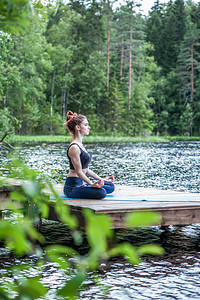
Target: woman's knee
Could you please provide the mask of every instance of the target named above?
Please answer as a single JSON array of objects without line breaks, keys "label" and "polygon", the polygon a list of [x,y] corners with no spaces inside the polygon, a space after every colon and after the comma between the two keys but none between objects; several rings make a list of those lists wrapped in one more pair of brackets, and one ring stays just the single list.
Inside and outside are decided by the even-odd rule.
[{"label": "woman's knee", "polygon": [[103,188],[99,188],[98,190],[97,188],[97,193],[98,199],[102,199],[106,197],[107,193],[107,191]]},{"label": "woman's knee", "polygon": [[115,185],[111,182],[105,182],[105,183],[103,187],[107,192],[108,193],[112,193],[115,189]]}]

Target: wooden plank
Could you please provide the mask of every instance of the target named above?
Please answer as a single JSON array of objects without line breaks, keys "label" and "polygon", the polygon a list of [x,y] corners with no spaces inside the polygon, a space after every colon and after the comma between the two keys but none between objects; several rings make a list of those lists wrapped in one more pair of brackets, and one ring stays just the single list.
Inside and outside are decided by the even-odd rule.
[{"label": "wooden plank", "polygon": [[99,212],[114,211],[112,212],[117,211],[121,210],[121,211],[133,209],[144,209],[144,208],[148,209],[165,208],[169,208],[169,207],[173,208],[180,207],[178,208],[185,207],[199,207],[200,205],[200,201],[199,203],[183,202],[173,202],[175,203],[169,202],[140,202],[129,203],[125,202],[120,203],[116,202],[108,203],[104,203],[100,204],[92,203],[92,201],[85,202],[83,201],[75,201],[71,200],[73,201],[65,201],[63,202],[67,204],[74,207],[78,207],[89,208],[95,211]]},{"label": "wooden plank", "polygon": [[[150,226],[155,226],[160,225],[164,226],[175,225],[189,225],[197,223],[200,223],[200,205],[197,210],[196,206],[195,208],[190,208],[172,209],[174,208],[166,209],[155,209],[149,210],[159,213],[161,217],[161,221],[158,223],[153,224]],[[132,210],[132,209],[129,211],[125,210],[127,211],[110,212],[106,211],[105,213],[110,216],[113,225],[112,227],[116,229],[123,228],[127,228],[125,221],[128,212],[130,212],[134,211],[135,213],[143,211],[147,211],[146,209],[142,209]],[[83,226],[84,226],[84,219],[82,213],[82,209],[79,207],[71,207],[71,212],[77,216],[79,220],[80,224],[78,225]],[[96,212],[94,213],[100,214],[103,212]]]},{"label": "wooden plank", "polygon": [[[193,208],[188,209],[184,208],[180,209],[156,209],[150,210],[159,213],[161,217],[161,222],[151,225],[160,225],[164,226],[173,225],[188,225],[198,223],[200,222],[200,207],[197,209],[191,209]],[[127,212],[121,212],[117,213],[111,213],[109,214],[112,220],[114,229],[115,228],[125,228],[125,220]]]}]

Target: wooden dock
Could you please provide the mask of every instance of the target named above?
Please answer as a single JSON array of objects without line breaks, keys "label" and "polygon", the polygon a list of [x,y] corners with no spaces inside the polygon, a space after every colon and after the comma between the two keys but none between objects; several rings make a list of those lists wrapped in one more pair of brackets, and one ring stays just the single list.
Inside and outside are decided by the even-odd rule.
[{"label": "wooden dock", "polygon": [[[137,211],[151,211],[158,212],[161,217],[159,224],[151,224],[154,225],[160,225],[164,226],[175,225],[188,225],[198,223],[200,223],[200,193],[187,193],[178,191],[166,190],[161,190],[150,188],[135,187],[127,186],[117,185],[113,197],[111,196],[103,200],[62,200],[71,207],[71,212],[77,216],[80,222],[80,226],[84,226],[84,221],[82,215],[82,208],[90,208],[95,214],[107,214],[112,218],[113,228],[125,228],[125,217],[128,212]],[[58,193],[62,193],[63,185],[54,186]],[[50,219],[57,220],[54,210],[51,210],[50,215]]]},{"label": "wooden dock", "polygon": [[[151,211],[158,212],[161,217],[160,222],[152,225],[160,225],[164,226],[175,225],[188,225],[198,223],[200,223],[200,193],[187,193],[178,191],[166,190],[161,190],[150,188],[116,185],[116,189],[112,195],[102,200],[68,200],[64,199],[63,201],[70,206],[71,212],[77,216],[81,227],[84,226],[84,219],[82,215],[82,209],[85,208],[91,209],[96,214],[106,214],[110,216],[113,224],[113,228],[125,228],[126,226],[125,222],[126,214],[133,211]],[[6,199],[9,199],[9,187],[0,187],[0,211],[4,209],[4,203]],[[59,220],[54,210],[53,206],[50,205],[50,210],[49,219],[57,221]],[[55,190],[60,194],[62,193],[63,185],[59,184],[54,186]],[[20,181],[13,180],[11,184],[14,184],[14,188],[20,185]]]}]

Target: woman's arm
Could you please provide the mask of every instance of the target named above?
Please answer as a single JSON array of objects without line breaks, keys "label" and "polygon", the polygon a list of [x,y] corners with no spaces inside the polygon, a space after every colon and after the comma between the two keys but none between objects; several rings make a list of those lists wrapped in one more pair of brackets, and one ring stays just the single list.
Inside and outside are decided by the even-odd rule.
[{"label": "woman's arm", "polygon": [[102,180],[103,179],[91,170],[90,170],[88,167],[87,172],[86,174],[91,177],[98,180]]},{"label": "woman's arm", "polygon": [[99,177],[98,175],[88,168],[87,171],[87,175],[90,176],[95,179],[100,180],[106,181],[109,182],[113,182],[114,180],[114,176],[110,176],[105,178]]}]

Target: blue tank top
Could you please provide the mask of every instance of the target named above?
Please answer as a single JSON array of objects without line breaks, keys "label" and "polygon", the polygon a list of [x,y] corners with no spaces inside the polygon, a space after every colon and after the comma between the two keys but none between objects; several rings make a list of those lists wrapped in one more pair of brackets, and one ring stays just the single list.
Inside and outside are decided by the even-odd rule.
[{"label": "blue tank top", "polygon": [[74,170],[75,169],[71,161],[71,159],[68,154],[69,148],[73,145],[75,144],[76,145],[80,148],[81,151],[80,156],[81,163],[82,167],[82,169],[84,169],[88,168],[88,166],[91,160],[91,155],[87,152],[82,149],[77,143],[73,143],[71,144],[70,144],[67,150],[67,157],[68,155],[70,169]]}]

